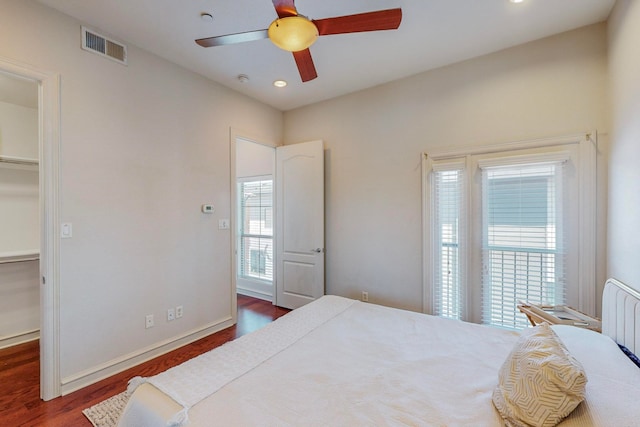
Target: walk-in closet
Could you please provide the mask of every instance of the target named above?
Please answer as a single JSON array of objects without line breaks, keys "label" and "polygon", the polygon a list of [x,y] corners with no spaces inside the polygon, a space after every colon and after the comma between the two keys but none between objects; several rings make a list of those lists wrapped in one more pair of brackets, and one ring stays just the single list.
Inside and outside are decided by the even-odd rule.
[{"label": "walk-in closet", "polygon": [[40,234],[39,201],[38,85],[34,82],[0,73],[0,348],[6,347],[38,338],[40,322],[39,263]]}]

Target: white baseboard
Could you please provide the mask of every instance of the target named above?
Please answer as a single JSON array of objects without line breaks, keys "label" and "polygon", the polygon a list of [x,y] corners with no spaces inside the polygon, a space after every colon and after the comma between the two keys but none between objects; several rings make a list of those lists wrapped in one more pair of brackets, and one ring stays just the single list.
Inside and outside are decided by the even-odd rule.
[{"label": "white baseboard", "polygon": [[73,375],[66,377],[61,380],[61,394],[66,395],[92,384],[162,355],[224,329],[233,325],[233,320],[229,317],[217,322],[212,323],[196,330],[191,331],[179,336],[115,359]]},{"label": "white baseboard", "polygon": [[244,288],[237,287],[236,290],[237,293],[243,295],[248,296],[267,301],[272,302],[273,302],[273,296],[270,294],[266,294],[258,292]]},{"label": "white baseboard", "polygon": [[31,341],[38,340],[40,336],[40,332],[38,328],[34,330],[28,331],[13,335],[5,337],[0,338],[0,349],[2,349],[29,342]]}]

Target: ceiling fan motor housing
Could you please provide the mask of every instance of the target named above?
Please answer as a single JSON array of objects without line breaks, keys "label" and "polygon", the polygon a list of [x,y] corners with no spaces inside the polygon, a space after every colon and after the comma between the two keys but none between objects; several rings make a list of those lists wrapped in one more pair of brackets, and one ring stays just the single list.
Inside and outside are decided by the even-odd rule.
[{"label": "ceiling fan motor housing", "polygon": [[292,52],[302,51],[312,45],[317,39],[319,35],[317,27],[312,21],[301,15],[275,19],[268,28],[268,35],[270,40],[278,47],[284,50]]}]

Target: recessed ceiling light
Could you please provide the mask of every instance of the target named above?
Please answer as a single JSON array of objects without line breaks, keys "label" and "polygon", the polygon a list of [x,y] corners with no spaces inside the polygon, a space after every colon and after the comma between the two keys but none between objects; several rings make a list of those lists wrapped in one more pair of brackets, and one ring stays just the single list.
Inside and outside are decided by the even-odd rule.
[{"label": "recessed ceiling light", "polygon": [[213,18],[212,14],[206,12],[202,12],[200,15],[201,20],[208,23],[213,22]]},{"label": "recessed ceiling light", "polygon": [[239,74],[237,77],[238,81],[241,83],[245,83],[249,81],[249,77],[247,75],[243,74]]},{"label": "recessed ceiling light", "polygon": [[273,84],[275,87],[282,88],[286,86],[287,86],[287,82],[283,80],[277,80],[273,82]]},{"label": "recessed ceiling light", "polygon": [[521,3],[525,0],[509,0],[509,2],[514,3]]}]

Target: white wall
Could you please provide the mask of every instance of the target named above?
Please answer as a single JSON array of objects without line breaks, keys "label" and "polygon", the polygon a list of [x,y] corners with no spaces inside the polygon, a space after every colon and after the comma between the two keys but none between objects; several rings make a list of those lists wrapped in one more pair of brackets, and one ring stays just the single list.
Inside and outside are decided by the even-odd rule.
[{"label": "white wall", "polygon": [[0,348],[13,345],[38,338],[39,334],[40,315],[39,308],[40,287],[39,276],[39,266],[38,261],[26,261],[0,264]]},{"label": "white wall", "polygon": [[39,265],[38,261],[26,261],[6,263],[8,256],[13,256],[19,253],[37,253],[39,246],[39,214],[38,171],[6,168],[0,162],[0,348],[6,346],[37,338],[40,325],[40,297]]},{"label": "white wall", "polygon": [[[607,87],[606,26],[599,24],[488,55],[356,93],[285,113],[285,144],[323,138],[326,150],[326,248],[327,292],[357,298],[362,290],[367,290],[371,301],[417,310],[422,310],[421,231],[421,182],[420,153],[438,147],[477,145],[580,133],[595,129],[607,133],[606,95]],[[605,211],[602,207],[598,213],[600,244],[604,241]],[[600,166],[604,166],[607,137],[601,134]],[[604,261],[598,263],[598,283],[605,279]],[[604,206],[607,194],[601,190],[598,205]],[[604,245],[599,245],[599,259],[604,260]],[[605,189],[604,176],[600,174],[600,190]]]},{"label": "white wall", "polygon": [[236,138],[236,177],[241,178],[270,175],[274,175],[275,165],[275,147],[254,142],[239,138]]},{"label": "white wall", "polygon": [[[98,371],[182,336],[207,327],[215,328],[231,316],[231,283],[230,231],[217,229],[217,218],[230,218],[229,133],[233,127],[280,142],[282,130],[282,113],[165,61],[134,46],[128,45],[128,67],[80,49],[80,22],[31,1],[3,0],[0,16],[0,55],[61,75],[61,166],[60,221],[73,223],[73,238],[60,241],[60,321],[61,377],[67,390],[93,379]],[[167,308],[184,305],[184,317],[169,323],[165,320]],[[199,211],[202,202],[216,205],[216,215],[204,215]],[[155,314],[155,328],[144,329],[145,314]]]},{"label": "white wall", "polygon": [[640,290],[640,264],[637,257],[640,252],[640,113],[640,56],[637,51],[640,38],[640,1],[618,0],[609,20],[609,65],[611,88],[612,136],[611,147],[611,165],[609,179],[608,262],[609,274]]},{"label": "white wall", "polygon": [[[34,159],[38,159],[39,155],[38,150],[38,112],[37,108],[32,108],[0,101],[0,155],[6,155]],[[32,90],[37,91],[37,87],[34,82]]]},{"label": "white wall", "polygon": [[[0,224],[0,254],[15,251],[39,249],[39,192],[38,170],[36,166],[30,169],[21,167],[17,168],[4,164],[0,164]],[[38,159],[38,108],[31,108],[5,102],[0,102],[0,155],[33,159]],[[33,91],[37,93],[37,85],[33,82]]]}]

